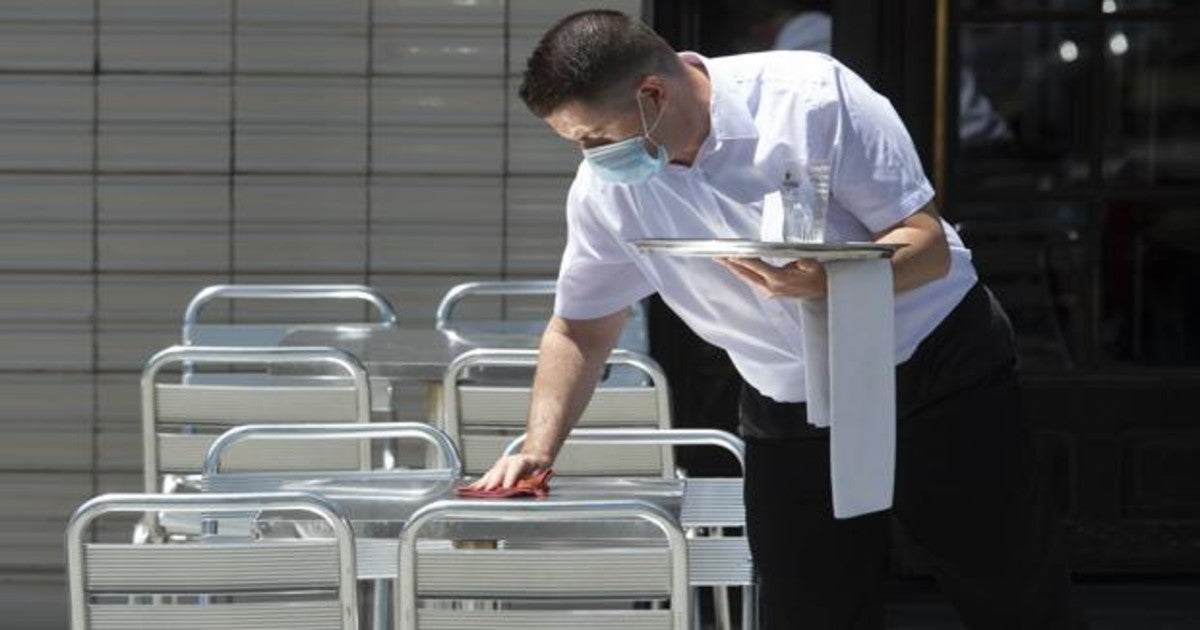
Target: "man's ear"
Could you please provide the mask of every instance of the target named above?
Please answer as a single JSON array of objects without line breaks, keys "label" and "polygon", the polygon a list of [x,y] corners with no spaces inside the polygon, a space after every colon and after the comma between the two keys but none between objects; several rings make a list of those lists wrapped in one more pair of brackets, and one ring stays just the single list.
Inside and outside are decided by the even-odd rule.
[{"label": "man's ear", "polygon": [[660,104],[666,95],[666,80],[660,75],[651,73],[646,75],[641,78],[637,85],[637,92],[645,98],[649,97],[650,100],[656,105]]}]

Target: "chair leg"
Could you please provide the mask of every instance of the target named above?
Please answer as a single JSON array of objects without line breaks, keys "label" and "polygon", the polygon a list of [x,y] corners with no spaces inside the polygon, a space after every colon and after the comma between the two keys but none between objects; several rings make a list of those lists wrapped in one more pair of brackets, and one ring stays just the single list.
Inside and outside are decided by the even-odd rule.
[{"label": "chair leg", "polygon": [[391,602],[391,596],[390,589],[391,583],[385,579],[378,579],[373,581],[374,591],[372,622],[373,630],[387,630],[392,622],[390,606]]},{"label": "chair leg", "polygon": [[758,603],[756,586],[752,585],[747,585],[742,588],[742,630],[757,630],[758,626]]},{"label": "chair leg", "polygon": [[713,588],[714,616],[717,630],[733,630],[730,605],[729,588],[722,586]]}]

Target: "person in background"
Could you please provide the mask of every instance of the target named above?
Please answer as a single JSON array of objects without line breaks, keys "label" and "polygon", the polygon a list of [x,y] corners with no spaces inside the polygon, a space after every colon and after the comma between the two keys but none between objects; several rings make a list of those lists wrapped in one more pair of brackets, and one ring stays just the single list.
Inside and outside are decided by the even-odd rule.
[{"label": "person in background", "polygon": [[[767,0],[753,3],[747,8],[749,24],[740,46],[746,51],[773,50],[805,50],[831,55],[833,22],[826,2],[812,1]],[[959,75],[959,102],[958,107],[959,139],[963,146],[989,145],[1012,142],[1013,134],[1006,120],[997,113],[990,99],[979,90],[975,74],[964,60]]]},{"label": "person in background", "polygon": [[[478,488],[508,487],[537,470],[549,468],[587,403],[632,303],[656,292],[700,337],[726,351],[744,380],[738,420],[747,445],[745,491],[748,536],[760,581],[760,608],[764,628],[882,629],[885,623],[882,590],[889,528],[894,521],[924,553],[963,620],[973,629],[1082,628],[1046,488],[1033,472],[1030,436],[1021,413],[1012,330],[1001,308],[975,275],[969,251],[940,215],[911,140],[890,103],[836,59],[813,52],[779,51],[715,58],[675,51],[646,25],[619,12],[596,10],[569,15],[546,32],[529,58],[519,93],[530,110],[584,155],[567,197],[567,241],[557,283],[555,310],[541,341],[524,446],[519,454],[502,457],[473,485]],[[807,425],[801,324],[793,298],[823,298],[827,282],[821,264],[801,259],[779,267],[757,259],[723,260],[641,255],[630,241],[642,238],[765,238],[773,231],[765,199],[777,193],[792,165],[819,158],[834,164],[826,239],[904,244],[891,261],[895,286],[897,446],[894,504],[892,509],[836,520],[831,507],[828,431]]]}]

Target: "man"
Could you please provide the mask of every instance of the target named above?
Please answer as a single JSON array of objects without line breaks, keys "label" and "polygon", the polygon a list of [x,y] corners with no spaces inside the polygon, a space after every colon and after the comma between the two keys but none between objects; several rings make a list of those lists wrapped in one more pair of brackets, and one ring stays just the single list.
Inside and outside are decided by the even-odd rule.
[{"label": "man", "polygon": [[[559,135],[581,146],[584,158],[567,198],[568,240],[560,271],[555,311],[541,342],[525,445],[521,453],[501,459],[475,484],[482,487],[508,486],[532,471],[550,466],[596,384],[630,304],[656,291],[701,337],[726,350],[746,382],[740,405],[741,428],[747,443],[746,504],[751,551],[761,576],[760,603],[764,628],[883,628],[881,586],[889,524],[893,517],[924,551],[964,620],[973,628],[1069,628],[1081,626],[1043,490],[1032,473],[1027,430],[1020,419],[1011,328],[988,292],[978,283],[966,247],[939,216],[911,141],[890,104],[837,61],[817,53],[784,51],[713,59],[674,51],[646,25],[614,11],[588,11],[567,17],[547,32],[529,59],[519,96]],[[754,259],[716,261],[638,253],[630,241],[645,237],[757,238],[770,232],[763,199],[775,193],[791,165],[828,158],[834,166],[827,239],[906,244],[894,257],[898,425],[895,508],[847,520],[832,518],[827,433],[807,426],[801,333],[795,298],[821,298],[827,286],[821,265],[804,259],[779,267]]]}]

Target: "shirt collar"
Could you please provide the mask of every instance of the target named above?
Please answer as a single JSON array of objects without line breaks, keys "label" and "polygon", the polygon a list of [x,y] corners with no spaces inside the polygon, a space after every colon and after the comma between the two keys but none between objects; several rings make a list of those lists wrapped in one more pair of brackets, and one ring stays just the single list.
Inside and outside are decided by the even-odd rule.
[{"label": "shirt collar", "polygon": [[720,64],[714,64],[707,58],[695,52],[685,51],[678,54],[685,63],[698,64],[703,66],[712,84],[710,112],[712,129],[711,136],[718,141],[733,139],[757,139],[758,132],[744,98],[744,78]]}]

